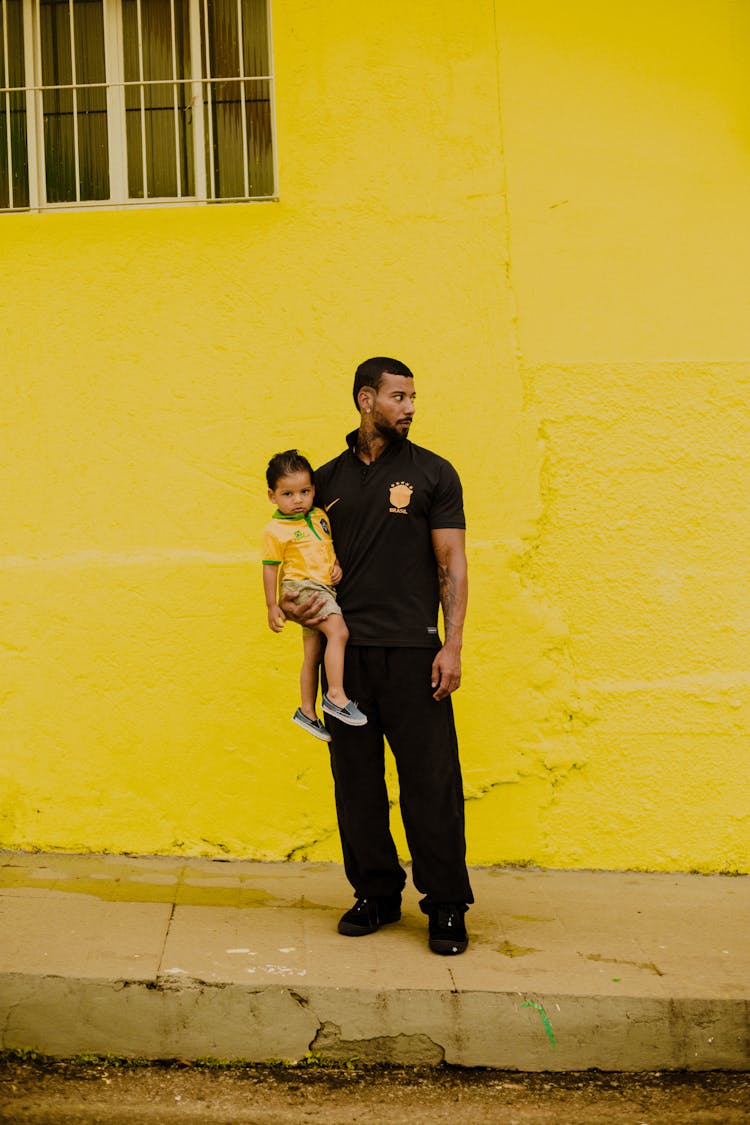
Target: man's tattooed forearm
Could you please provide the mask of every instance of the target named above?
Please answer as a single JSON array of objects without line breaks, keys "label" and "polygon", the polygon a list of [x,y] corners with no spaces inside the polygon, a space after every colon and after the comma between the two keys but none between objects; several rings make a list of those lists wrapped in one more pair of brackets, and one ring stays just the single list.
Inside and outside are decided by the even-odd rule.
[{"label": "man's tattooed forearm", "polygon": [[452,618],[457,601],[458,585],[456,578],[451,573],[446,565],[438,564],[438,574],[440,597],[446,627],[448,631],[453,623]]}]

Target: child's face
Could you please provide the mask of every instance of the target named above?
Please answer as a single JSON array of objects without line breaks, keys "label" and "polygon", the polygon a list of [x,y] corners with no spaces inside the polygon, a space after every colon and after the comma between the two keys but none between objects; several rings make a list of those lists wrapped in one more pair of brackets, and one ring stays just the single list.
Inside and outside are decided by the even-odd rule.
[{"label": "child's face", "polygon": [[274,489],[268,492],[269,500],[274,503],[282,515],[306,514],[313,506],[315,491],[309,473],[305,471],[299,471],[279,478]]}]

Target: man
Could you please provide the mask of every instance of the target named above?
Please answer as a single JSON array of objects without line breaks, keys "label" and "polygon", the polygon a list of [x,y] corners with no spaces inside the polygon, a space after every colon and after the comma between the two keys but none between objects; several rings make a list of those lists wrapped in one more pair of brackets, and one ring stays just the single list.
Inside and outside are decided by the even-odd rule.
[{"label": "man", "polygon": [[[462,634],[467,602],[467,572],[462,491],[457,473],[446,460],[408,441],[415,408],[414,378],[409,368],[395,358],[375,357],[359,365],[354,378],[354,402],[360,414],[359,428],[347,436],[347,450],[316,472],[316,504],[326,509],[343,575],[337,594],[350,634],[343,677],[348,692],[368,718],[367,725],[355,729],[327,717],[337,813],[346,872],[357,902],[339,921],[339,933],[360,937],[399,919],[404,876],[390,831],[388,799],[384,775],[384,735],[394,753],[399,777],[401,812],[412,859],[414,884],[424,896],[419,906],[429,917],[429,946],[437,954],[462,954],[468,943],[463,914],[473,899],[465,861],[464,802],[451,695],[460,685]],[[314,626],[319,603],[313,598],[299,607],[282,599],[283,612],[300,623]],[[440,642],[437,623],[439,602],[443,610],[446,640]]]}]

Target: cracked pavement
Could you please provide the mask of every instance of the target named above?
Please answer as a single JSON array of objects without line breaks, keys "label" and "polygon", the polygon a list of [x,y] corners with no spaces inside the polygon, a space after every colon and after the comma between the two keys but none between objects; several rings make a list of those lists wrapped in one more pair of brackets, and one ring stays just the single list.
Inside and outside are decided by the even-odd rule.
[{"label": "cracked pavement", "polygon": [[417,892],[407,887],[402,922],[363,938],[345,938],[336,933],[336,921],[351,899],[341,868],[334,864],[2,852],[0,856],[0,1023],[3,1047],[32,1049],[58,1056],[93,1053],[146,1058],[298,1060],[311,1056],[325,1061],[502,1067],[527,1070],[745,1069],[750,1059],[750,878],[742,877],[474,868],[472,874],[477,902],[467,917],[471,946],[462,957],[442,958],[429,953]]}]

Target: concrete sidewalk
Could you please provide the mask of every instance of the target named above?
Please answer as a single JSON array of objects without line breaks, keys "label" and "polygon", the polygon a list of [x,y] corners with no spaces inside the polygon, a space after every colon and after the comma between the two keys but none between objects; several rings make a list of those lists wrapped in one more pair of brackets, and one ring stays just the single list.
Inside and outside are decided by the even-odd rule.
[{"label": "concrete sidewalk", "polygon": [[445,958],[430,953],[414,887],[407,886],[402,922],[363,938],[343,938],[336,933],[337,918],[351,903],[350,890],[338,865],[0,852],[0,1021],[2,1045],[60,1055],[91,1053],[155,1058],[302,1059],[308,1052],[323,1060],[450,1064],[527,1070],[750,1069],[750,877],[570,872],[499,868],[473,869],[476,903],[466,918],[472,942],[464,956]]}]

